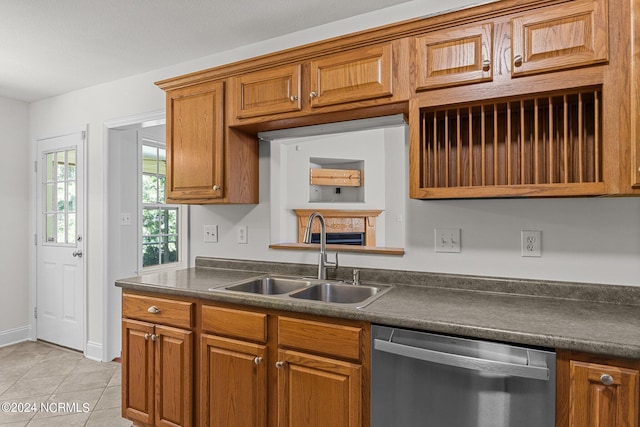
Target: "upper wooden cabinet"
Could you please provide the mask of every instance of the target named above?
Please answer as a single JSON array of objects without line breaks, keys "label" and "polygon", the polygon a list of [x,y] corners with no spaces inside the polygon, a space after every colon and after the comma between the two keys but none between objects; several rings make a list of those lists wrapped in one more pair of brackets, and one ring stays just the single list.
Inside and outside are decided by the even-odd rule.
[{"label": "upper wooden cabinet", "polygon": [[233,101],[235,102],[234,109],[237,118],[244,118],[296,111],[301,110],[301,66],[297,64],[273,68],[240,75],[233,78],[232,88],[234,87]]},{"label": "upper wooden cabinet", "polygon": [[224,195],[224,82],[213,82],[168,92],[167,96],[167,201],[178,201],[182,199],[221,199]]},{"label": "upper wooden cabinet", "polygon": [[224,81],[215,81],[196,84],[167,91],[167,173],[166,186],[168,203],[208,204],[213,203],[258,203],[258,144],[257,137],[226,127]]},{"label": "upper wooden cabinet", "polygon": [[493,24],[488,23],[459,28],[455,28],[432,32],[416,38],[416,47],[417,89],[429,89],[456,85],[491,81],[493,76],[492,66],[493,54]]},{"label": "upper wooden cabinet", "polygon": [[541,8],[513,18],[511,22],[512,34],[512,75],[516,76],[600,63],[608,60],[608,18],[606,0],[575,1],[559,6]]},{"label": "upper wooden cabinet", "polygon": [[393,51],[392,42],[350,50],[340,53],[319,57],[308,62],[274,67],[235,76],[230,79],[232,97],[233,121],[263,116],[272,116],[284,113],[301,112],[308,114],[316,108],[387,97],[393,95]]},{"label": "upper wooden cabinet", "polygon": [[388,96],[392,95],[392,46],[390,42],[385,44],[368,47],[324,57],[311,61],[310,68],[310,90],[309,97],[311,107],[319,107]]}]

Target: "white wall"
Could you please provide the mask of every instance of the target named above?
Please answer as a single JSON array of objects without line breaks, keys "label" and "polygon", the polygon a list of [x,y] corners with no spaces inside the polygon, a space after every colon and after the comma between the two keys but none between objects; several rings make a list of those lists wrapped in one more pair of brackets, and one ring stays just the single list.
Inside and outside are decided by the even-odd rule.
[{"label": "white wall", "polygon": [[29,250],[33,240],[29,232],[29,203],[30,193],[29,180],[33,170],[29,152],[30,148],[28,133],[28,104],[0,97],[0,148],[3,153],[0,169],[1,199],[0,219],[2,242],[0,246],[0,286],[2,293],[0,300],[0,346],[27,339],[29,330],[29,287]]},{"label": "white wall", "polygon": [[[640,199],[452,201],[434,202],[410,201],[406,199],[407,254],[403,257],[348,255],[340,258],[342,264],[412,270],[437,271],[640,285]],[[39,138],[83,129],[88,125],[87,201],[88,221],[86,246],[88,285],[88,342],[103,343],[103,304],[104,286],[114,286],[108,279],[106,181],[111,172],[106,169],[108,150],[104,122],[116,119],[164,109],[164,93],[153,85],[154,81],[322,39],[435,12],[440,4],[429,0],[416,0],[394,7],[166,68],[77,91],[31,104],[29,113],[29,138],[32,142]],[[270,154],[268,144],[260,144],[260,204],[245,206],[199,206],[191,210],[192,228],[191,256],[201,255],[312,263],[316,261],[316,254],[269,250],[270,196],[269,180]],[[462,228],[462,254],[433,254],[433,226]],[[543,258],[525,259],[519,257],[519,229],[543,229]],[[205,244],[201,240],[203,224],[219,224],[219,244]],[[235,226],[239,224],[249,225],[249,244],[235,244]],[[10,310],[26,303],[28,292],[25,286],[14,296]],[[23,161],[15,172],[26,180],[31,159],[22,151]],[[26,307],[24,315],[11,316],[12,325],[24,325],[30,309]],[[27,187],[15,194],[19,203],[25,204]],[[465,4],[469,0],[447,1],[447,9]],[[13,255],[14,246],[6,256],[20,264],[20,255]],[[24,282],[26,275],[21,272],[13,279]],[[24,127],[11,124],[19,135]],[[31,179],[31,192],[35,195],[35,183]]]}]

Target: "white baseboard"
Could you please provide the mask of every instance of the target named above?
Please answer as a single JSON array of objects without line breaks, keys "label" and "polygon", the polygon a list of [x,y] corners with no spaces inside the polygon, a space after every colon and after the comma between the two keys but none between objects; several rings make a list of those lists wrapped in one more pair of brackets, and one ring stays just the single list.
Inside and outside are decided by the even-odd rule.
[{"label": "white baseboard", "polygon": [[103,361],[103,351],[102,344],[94,342],[88,341],[87,340],[85,355],[86,358],[97,361]]},{"label": "white baseboard", "polygon": [[30,325],[20,327],[3,331],[0,331],[0,347],[2,347],[21,342],[26,341],[30,339],[30,332],[31,328]]}]

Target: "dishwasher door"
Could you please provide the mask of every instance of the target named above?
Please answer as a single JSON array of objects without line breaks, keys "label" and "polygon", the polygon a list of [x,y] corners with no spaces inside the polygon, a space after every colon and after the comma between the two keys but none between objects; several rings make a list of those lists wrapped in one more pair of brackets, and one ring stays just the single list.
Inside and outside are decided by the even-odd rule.
[{"label": "dishwasher door", "polygon": [[537,349],[373,325],[372,331],[371,390],[371,427],[553,427],[555,423],[555,352]]}]

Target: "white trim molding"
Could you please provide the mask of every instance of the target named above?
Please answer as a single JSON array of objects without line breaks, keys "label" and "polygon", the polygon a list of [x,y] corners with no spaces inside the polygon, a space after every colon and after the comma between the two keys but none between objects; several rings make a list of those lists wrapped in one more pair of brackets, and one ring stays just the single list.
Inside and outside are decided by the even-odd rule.
[{"label": "white trim molding", "polygon": [[87,340],[86,345],[85,357],[89,359],[102,362],[107,360],[103,360],[103,348],[102,344],[96,342],[88,341]]},{"label": "white trim molding", "polygon": [[30,340],[31,325],[26,325],[21,327],[11,329],[3,331],[0,331],[0,347],[8,346],[9,345]]}]

